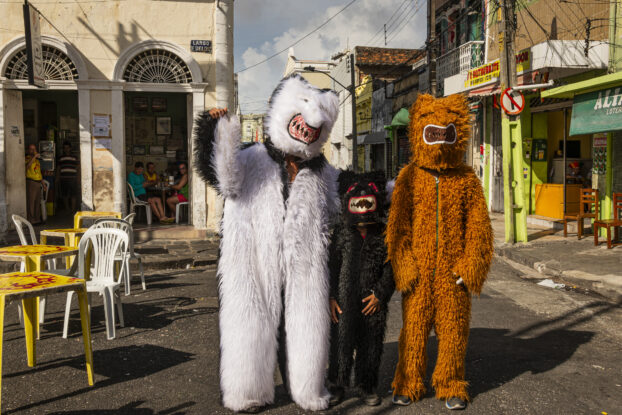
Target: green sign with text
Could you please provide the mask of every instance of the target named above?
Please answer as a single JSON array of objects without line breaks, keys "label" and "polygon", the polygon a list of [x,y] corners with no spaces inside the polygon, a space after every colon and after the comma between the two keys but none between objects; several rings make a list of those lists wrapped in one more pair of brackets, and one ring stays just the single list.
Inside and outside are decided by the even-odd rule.
[{"label": "green sign with text", "polygon": [[622,86],[620,86],[575,96],[573,106],[569,136],[595,133],[622,130]]}]

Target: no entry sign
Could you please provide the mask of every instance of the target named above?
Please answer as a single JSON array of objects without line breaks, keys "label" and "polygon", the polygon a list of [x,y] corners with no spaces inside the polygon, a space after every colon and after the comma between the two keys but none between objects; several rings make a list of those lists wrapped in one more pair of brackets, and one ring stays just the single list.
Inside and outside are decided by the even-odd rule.
[{"label": "no entry sign", "polygon": [[517,115],[521,113],[525,105],[525,101],[524,97],[520,91],[518,91],[508,88],[502,93],[501,100],[501,106],[505,112],[509,115]]}]

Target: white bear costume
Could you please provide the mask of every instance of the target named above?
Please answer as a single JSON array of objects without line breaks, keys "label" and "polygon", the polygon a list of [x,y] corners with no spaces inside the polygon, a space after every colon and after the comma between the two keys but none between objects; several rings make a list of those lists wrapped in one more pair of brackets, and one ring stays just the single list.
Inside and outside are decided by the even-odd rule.
[{"label": "white bear costume", "polygon": [[[329,282],[328,257],[329,229],[339,211],[337,182],[339,171],[327,163],[321,152],[338,114],[338,97],[333,91],[316,89],[299,75],[292,75],[281,80],[270,99],[267,122],[268,142],[245,146],[241,144],[240,123],[236,115],[227,115],[215,121],[206,112],[198,122],[196,159],[201,175],[216,187],[225,200],[221,229],[221,253],[218,266],[220,305],[221,387],[224,406],[236,411],[269,404],[274,400],[274,376],[278,345],[278,331],[282,312],[285,320],[288,382],[292,399],[304,409],[317,410],[328,408],[329,395],[324,386],[329,344]],[[290,184],[285,157],[297,157],[299,171]]]}]

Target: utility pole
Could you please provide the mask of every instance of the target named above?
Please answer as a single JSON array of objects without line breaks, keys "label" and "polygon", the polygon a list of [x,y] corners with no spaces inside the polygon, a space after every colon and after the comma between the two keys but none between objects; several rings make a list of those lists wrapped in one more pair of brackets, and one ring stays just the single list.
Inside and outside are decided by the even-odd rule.
[{"label": "utility pole", "polygon": [[431,95],[436,97],[437,92],[436,77],[436,38],[435,25],[436,27],[435,18],[435,0],[428,0],[428,20],[429,24],[428,31],[428,62],[429,84],[429,90]]},{"label": "utility pole", "polygon": [[609,59],[608,72],[613,73],[622,70],[622,25],[622,0],[610,0],[610,13],[609,36],[610,47],[609,48]]},{"label": "utility pole", "polygon": [[384,25],[384,45],[386,48],[387,44],[387,38],[386,23]]},{"label": "utility pole", "polygon": [[[527,231],[526,224],[527,210],[525,206],[525,197],[522,158],[522,134],[519,116],[509,116],[502,110],[502,147],[504,191],[505,241],[510,243],[519,242],[527,242]],[[515,21],[514,17],[515,9],[515,0],[500,0],[500,4],[502,15],[501,25],[499,34],[500,38],[500,83],[502,93],[507,88],[516,87],[516,70],[514,46],[515,40]]]},{"label": "utility pole", "polygon": [[350,88],[351,100],[352,122],[352,168],[353,172],[357,173],[358,161],[358,145],[357,128],[356,105],[356,94],[355,90],[356,86],[355,81],[356,78],[355,73],[355,57],[354,53],[350,53],[350,65],[351,81]]}]

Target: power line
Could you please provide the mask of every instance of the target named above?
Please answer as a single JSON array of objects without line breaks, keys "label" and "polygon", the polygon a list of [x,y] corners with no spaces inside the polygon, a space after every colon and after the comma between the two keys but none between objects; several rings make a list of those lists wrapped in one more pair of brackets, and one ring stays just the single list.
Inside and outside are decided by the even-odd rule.
[{"label": "power line", "polygon": [[242,69],[237,72],[238,74],[248,70],[264,63],[281,54],[302,41],[329,23],[333,19],[338,15],[344,11],[354,3],[358,0],[351,0],[348,4],[320,25],[310,32],[287,47],[277,52],[261,61]]},{"label": "power line", "polygon": [[394,34],[391,38],[387,43],[389,43],[397,37],[397,36],[404,28],[408,26],[408,24],[412,18],[416,16],[417,14],[421,9],[424,4],[422,1],[419,6],[416,10],[414,8],[414,13],[412,13],[401,27],[401,28],[394,30]]},{"label": "power line", "polygon": [[371,45],[372,41],[374,41],[377,36],[383,31],[384,28],[385,32],[387,30],[386,25],[390,23],[394,16],[396,16],[399,11],[402,7],[405,4],[411,0],[404,0],[398,7],[385,23],[365,44],[366,45]]}]

